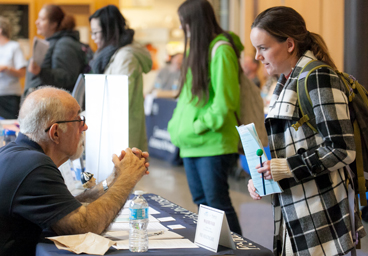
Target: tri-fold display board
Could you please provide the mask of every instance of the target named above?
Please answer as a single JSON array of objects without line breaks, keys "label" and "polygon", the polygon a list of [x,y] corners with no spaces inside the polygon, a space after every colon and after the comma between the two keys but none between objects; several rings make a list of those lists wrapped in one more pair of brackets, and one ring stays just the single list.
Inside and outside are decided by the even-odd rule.
[{"label": "tri-fold display board", "polygon": [[107,178],[113,169],[112,154],[120,155],[121,150],[126,149],[129,145],[129,99],[128,76],[122,75],[94,75],[85,75],[86,122],[88,126],[88,130],[86,133],[86,171],[93,173],[98,183]]}]

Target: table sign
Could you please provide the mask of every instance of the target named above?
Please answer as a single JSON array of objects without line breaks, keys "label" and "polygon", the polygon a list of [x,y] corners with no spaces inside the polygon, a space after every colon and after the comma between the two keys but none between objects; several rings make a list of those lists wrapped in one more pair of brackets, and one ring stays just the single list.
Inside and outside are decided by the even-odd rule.
[{"label": "table sign", "polygon": [[227,220],[225,212],[205,205],[200,205],[197,226],[196,231],[195,238],[194,242],[199,246],[214,252],[217,252],[218,248],[218,245],[220,245],[234,249],[236,249],[235,245],[233,241]]}]

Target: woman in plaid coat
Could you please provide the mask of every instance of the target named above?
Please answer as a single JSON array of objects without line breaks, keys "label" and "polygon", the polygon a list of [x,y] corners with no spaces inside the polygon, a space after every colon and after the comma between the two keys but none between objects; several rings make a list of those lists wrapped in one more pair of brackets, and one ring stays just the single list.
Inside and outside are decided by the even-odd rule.
[{"label": "woman in plaid coat", "polygon": [[[354,193],[346,184],[347,174],[344,167],[355,160],[355,149],[353,129],[350,120],[348,105],[348,100],[345,95],[345,88],[334,71],[336,68],[328,53],[327,48],[322,38],[317,34],[309,32],[302,17],[293,8],[283,7],[273,7],[259,14],[253,23],[250,37],[253,45],[256,49],[256,59],[261,61],[270,75],[281,75],[273,95],[265,123],[269,137],[272,160],[266,162],[258,170],[267,179],[278,181],[283,192],[272,197],[275,224],[274,239],[274,255],[343,255],[355,248],[355,242],[366,234],[356,211],[350,213],[348,196]],[[318,59],[328,64],[331,68],[320,68],[310,74],[307,85],[316,118],[318,132],[316,133],[306,125],[302,125],[297,131],[291,126],[301,118],[296,91],[297,80],[302,68],[312,59]],[[250,180],[248,189],[253,199],[261,199]]]}]

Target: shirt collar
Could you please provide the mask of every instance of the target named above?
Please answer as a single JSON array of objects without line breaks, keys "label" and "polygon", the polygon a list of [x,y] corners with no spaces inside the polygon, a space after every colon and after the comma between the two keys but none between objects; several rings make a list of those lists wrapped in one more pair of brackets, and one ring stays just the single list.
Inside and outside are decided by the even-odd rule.
[{"label": "shirt collar", "polygon": [[17,137],[15,141],[16,144],[30,147],[36,149],[36,150],[41,152],[44,153],[44,152],[41,146],[37,143],[33,141],[27,136],[24,134],[20,132],[19,132]]}]

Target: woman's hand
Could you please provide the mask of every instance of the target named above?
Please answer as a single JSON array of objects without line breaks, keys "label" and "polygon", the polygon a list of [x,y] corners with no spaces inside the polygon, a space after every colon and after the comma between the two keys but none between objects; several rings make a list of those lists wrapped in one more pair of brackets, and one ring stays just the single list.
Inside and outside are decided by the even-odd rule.
[{"label": "woman's hand", "polygon": [[41,72],[41,68],[37,63],[32,60],[34,59],[31,59],[28,67],[28,71],[35,75],[37,75]]},{"label": "woman's hand", "polygon": [[[257,171],[261,174],[264,173],[264,179],[269,180],[273,179],[272,178],[271,170],[269,169],[271,169],[270,165],[271,167],[271,162],[272,161],[268,160],[264,162],[263,163],[263,167],[260,166],[260,164],[256,166]],[[262,178],[262,175],[261,176]]]},{"label": "woman's hand", "polygon": [[250,194],[250,196],[255,200],[259,200],[263,198],[258,194],[257,195],[256,190],[254,186],[253,181],[251,178],[248,183],[248,190]]}]

